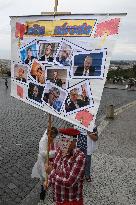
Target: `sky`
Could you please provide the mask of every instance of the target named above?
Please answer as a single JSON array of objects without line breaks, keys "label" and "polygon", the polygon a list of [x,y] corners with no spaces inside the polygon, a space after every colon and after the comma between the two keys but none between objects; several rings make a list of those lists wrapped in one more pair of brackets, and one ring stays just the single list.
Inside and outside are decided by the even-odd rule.
[{"label": "sky", "polygon": [[[135,22],[136,16],[136,0],[79,0],[59,0],[58,11],[64,12],[79,13],[127,13],[127,16],[123,18],[123,20],[121,24],[120,35],[116,43],[115,48],[113,52],[112,60],[136,60],[136,20]],[[10,20],[9,16],[28,15],[38,15],[42,12],[52,12],[54,8],[54,4],[55,0],[22,0],[24,1],[18,0],[0,0],[0,59],[10,59],[11,49],[11,41],[10,24]]]}]

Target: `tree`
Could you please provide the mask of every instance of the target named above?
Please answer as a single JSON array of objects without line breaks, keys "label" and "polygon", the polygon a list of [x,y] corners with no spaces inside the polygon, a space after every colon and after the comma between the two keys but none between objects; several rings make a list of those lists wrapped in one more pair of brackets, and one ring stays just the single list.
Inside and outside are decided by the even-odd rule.
[{"label": "tree", "polygon": [[134,64],[132,69],[134,74],[134,77],[136,77],[136,65],[135,66]]}]

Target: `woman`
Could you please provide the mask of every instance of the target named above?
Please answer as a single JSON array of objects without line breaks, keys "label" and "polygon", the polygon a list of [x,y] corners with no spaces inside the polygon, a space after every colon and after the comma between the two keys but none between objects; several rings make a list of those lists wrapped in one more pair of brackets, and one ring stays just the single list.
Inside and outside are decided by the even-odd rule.
[{"label": "woman", "polygon": [[[47,160],[47,153],[48,141],[48,137],[49,131],[46,130],[44,134],[39,143],[39,152],[37,161],[34,166],[32,170],[31,178],[39,178],[41,182],[41,187],[40,200],[43,201],[44,201],[46,192],[43,186],[43,182],[45,181],[46,177],[45,168],[45,164]],[[51,161],[55,156],[56,150],[55,143],[55,139],[58,133],[58,132],[57,128],[51,126],[50,143],[49,160]]]}]

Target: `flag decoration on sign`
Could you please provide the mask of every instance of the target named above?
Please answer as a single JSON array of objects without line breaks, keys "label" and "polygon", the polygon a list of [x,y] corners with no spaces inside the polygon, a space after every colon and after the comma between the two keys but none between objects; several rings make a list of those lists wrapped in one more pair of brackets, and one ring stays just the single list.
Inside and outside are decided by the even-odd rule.
[{"label": "flag decoration on sign", "polygon": [[17,38],[21,38],[19,39],[23,40],[23,37],[26,31],[27,27],[27,26],[18,22],[16,22],[16,28],[15,37]]}]

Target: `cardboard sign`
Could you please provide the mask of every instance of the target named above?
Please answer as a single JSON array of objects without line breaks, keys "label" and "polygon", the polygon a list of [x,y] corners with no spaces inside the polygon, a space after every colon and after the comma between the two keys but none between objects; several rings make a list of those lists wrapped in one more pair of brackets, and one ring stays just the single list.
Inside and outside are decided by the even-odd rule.
[{"label": "cardboard sign", "polygon": [[11,96],[15,97],[25,102],[60,118],[68,121],[87,130],[92,131],[94,125],[102,94],[110,62],[113,47],[119,34],[119,27],[122,16],[114,15],[81,15],[77,15],[59,16],[33,16],[11,17],[11,38],[12,46],[11,50],[12,56],[11,79]]}]

